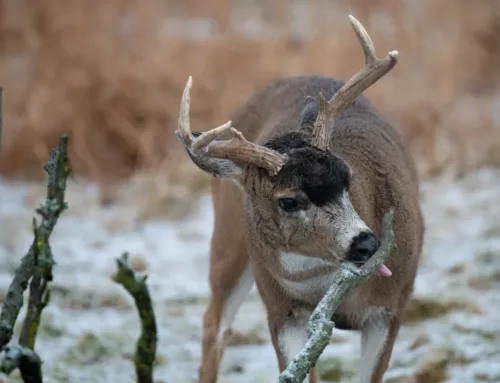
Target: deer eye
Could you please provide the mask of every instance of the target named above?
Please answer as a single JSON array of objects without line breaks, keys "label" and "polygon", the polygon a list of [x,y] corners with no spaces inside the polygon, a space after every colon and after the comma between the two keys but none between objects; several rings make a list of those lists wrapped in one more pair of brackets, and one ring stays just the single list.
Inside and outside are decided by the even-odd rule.
[{"label": "deer eye", "polygon": [[299,202],[294,198],[286,197],[288,198],[281,198],[277,199],[277,203],[278,205],[283,211],[288,212],[295,212],[301,209]]}]

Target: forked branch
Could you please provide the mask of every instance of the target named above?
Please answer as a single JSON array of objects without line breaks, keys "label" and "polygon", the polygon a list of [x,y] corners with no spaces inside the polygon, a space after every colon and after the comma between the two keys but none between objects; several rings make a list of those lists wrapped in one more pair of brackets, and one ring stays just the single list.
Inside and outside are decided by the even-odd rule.
[{"label": "forked branch", "polygon": [[298,353],[285,370],[279,375],[279,383],[302,383],[310,369],[314,367],[317,361],[330,341],[332,332],[335,325],[331,319],[336,310],[342,302],[353,289],[366,281],[378,268],[384,264],[395,245],[395,240],[392,228],[392,219],[395,211],[391,208],[385,215],[382,222],[382,232],[380,248],[366,264],[358,268],[350,263],[345,263],[334,275],[334,282],[311,315],[308,325],[308,341],[302,350]]},{"label": "forked branch", "polygon": [[314,144],[321,149],[327,149],[331,130],[334,129],[335,122],[344,110],[359,96],[367,89],[391,70],[396,65],[399,55],[398,51],[390,51],[386,57],[382,58],[377,57],[374,45],[369,35],[361,23],[351,15],[349,15],[350,22],[356,34],[364,52],[366,66],[348,80],[340,90],[327,103],[322,94],[319,95],[319,113],[313,131]]},{"label": "forked branch", "polygon": [[[48,182],[46,203],[35,210],[43,217],[39,226],[34,218],[33,222],[34,240],[28,252],[23,258],[20,265],[16,270],[13,280],[10,285],[0,315],[0,351],[6,352],[0,364],[0,371],[8,375],[18,367],[23,381],[27,383],[42,383],[41,361],[34,350],[34,346],[42,311],[48,303],[50,291],[47,286],[52,279],[52,267],[54,263],[49,242],[49,238],[56,224],[61,213],[66,209],[65,196],[66,182],[71,171],[67,149],[68,140],[67,136],[62,136],[59,143],[55,149],[51,151],[50,158],[44,168],[48,175]],[[27,311],[18,344],[8,344],[11,340],[13,333],[13,329],[23,304],[23,295],[30,281],[30,292]]]},{"label": "forked branch", "polygon": [[[211,167],[210,163],[211,159],[227,159],[246,164],[254,164],[260,167],[268,170],[269,174],[273,175],[277,174],[284,164],[286,160],[286,156],[266,147],[251,142],[245,139],[242,133],[232,127],[230,121],[220,126],[208,131],[202,133],[194,137],[190,126],[189,110],[190,112],[190,92],[192,85],[192,77],[190,76],[183,92],[180,109],[178,124],[177,136],[183,145],[190,154],[202,168],[210,171]],[[221,141],[216,139],[230,129],[233,135],[232,139]]]},{"label": "forked branch", "polygon": [[[0,352],[12,338],[13,328],[23,304],[23,295],[29,281],[37,271],[50,280],[50,271],[52,264],[52,256],[49,244],[49,238],[57,222],[60,215],[67,207],[64,198],[67,179],[71,171],[67,154],[67,146],[68,140],[67,136],[62,136],[58,145],[51,153],[49,161],[44,167],[48,175],[47,198],[45,204],[39,207],[36,212],[42,216],[41,222],[35,229],[35,238],[27,254],[22,258],[20,266],[16,270],[13,280],[9,286],[0,316]],[[30,340],[25,346],[33,345],[35,340]],[[36,329],[32,328],[32,335],[36,335]]]}]

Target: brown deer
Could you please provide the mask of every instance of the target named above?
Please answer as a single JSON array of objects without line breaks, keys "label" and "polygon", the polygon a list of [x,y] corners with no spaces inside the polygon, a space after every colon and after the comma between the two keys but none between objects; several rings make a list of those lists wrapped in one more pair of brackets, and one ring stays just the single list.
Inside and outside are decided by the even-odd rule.
[{"label": "brown deer", "polygon": [[[215,224],[211,243],[210,266],[211,300],[205,313],[201,366],[199,370],[199,382],[216,382],[225,341],[237,311],[254,282],[266,308],[268,325],[281,372],[304,345],[307,338],[307,321],[312,311],[331,284],[331,274],[343,261],[361,265],[378,250],[383,214],[392,206],[395,210],[393,221],[396,244],[387,261],[368,281],[355,289],[341,305],[332,319],[340,330],[361,330],[362,352],[359,371],[359,382],[382,382],[400,326],[402,311],[412,291],[421,252],[424,225],[419,202],[419,183],[414,162],[396,130],[378,114],[362,92],[390,71],[397,62],[398,51],[390,52],[386,58],[377,58],[372,41],[363,26],[351,15],[350,21],[362,46],[366,59],[366,66],[345,83],[326,77],[314,76],[287,78],[276,81],[255,94],[236,112],[232,121],[203,133],[191,133],[189,118],[191,76],[182,95],[177,136],[192,160],[199,168],[215,177],[212,184]],[[228,129],[233,134],[230,140],[218,140]],[[316,382],[313,368],[309,373],[309,382]]]}]

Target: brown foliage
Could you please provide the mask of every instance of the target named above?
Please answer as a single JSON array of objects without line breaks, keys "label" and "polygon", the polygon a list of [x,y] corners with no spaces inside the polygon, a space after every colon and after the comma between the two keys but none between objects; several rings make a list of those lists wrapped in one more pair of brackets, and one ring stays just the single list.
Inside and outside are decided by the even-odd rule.
[{"label": "brown foliage", "polygon": [[[102,183],[126,177],[138,169],[155,168],[167,158],[186,159],[174,135],[181,92],[189,74],[194,78],[192,110],[193,130],[205,130],[228,120],[231,112],[259,87],[280,76],[307,74],[323,74],[345,79],[362,66],[362,53],[348,22],[347,14],[352,13],[365,25],[374,40],[380,56],[393,49],[399,50],[401,59],[395,70],[365,93],[387,117],[397,123],[416,156],[422,176],[449,171],[456,175],[485,164],[500,165],[500,141],[499,128],[500,4],[495,0],[413,1],[379,0],[336,1],[318,0],[293,6],[282,0],[238,2],[229,0],[214,0],[205,2],[161,0],[55,1],[5,0],[0,7],[0,82],[4,88],[4,140],[0,160],[0,174],[17,177],[38,177],[50,150],[63,132],[70,135],[72,161],[75,174],[89,176]],[[251,30],[250,19],[259,22],[258,35],[243,34],[243,29]],[[214,24],[202,24],[210,18]]]}]

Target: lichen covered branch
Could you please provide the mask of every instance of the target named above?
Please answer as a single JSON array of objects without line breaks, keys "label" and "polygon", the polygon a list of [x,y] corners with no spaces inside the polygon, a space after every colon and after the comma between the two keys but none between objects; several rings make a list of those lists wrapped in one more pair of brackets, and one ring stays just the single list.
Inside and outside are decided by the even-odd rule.
[{"label": "lichen covered branch", "polygon": [[29,297],[27,311],[19,339],[19,345],[33,349],[34,349],[38,328],[40,323],[42,311],[48,304],[50,297],[50,289],[48,288],[48,284],[52,279],[40,274],[35,274],[30,283],[30,295]]},{"label": "lichen covered branch", "polygon": [[157,329],[155,316],[152,302],[146,282],[146,276],[138,277],[128,263],[128,254],[124,253],[120,259],[117,259],[117,271],[113,277],[114,281],[122,285],[133,297],[141,320],[141,335],[137,342],[134,361],[135,365],[137,380],[138,383],[153,383],[153,364],[156,357],[157,335]]},{"label": "lichen covered branch", "polygon": [[44,304],[37,301],[46,302],[47,296],[45,292],[46,284],[42,280],[50,281],[52,277],[51,271],[53,263],[52,253],[48,241],[61,213],[67,208],[64,198],[67,179],[71,171],[67,152],[68,136],[62,136],[56,148],[51,151],[50,158],[44,168],[48,175],[48,182],[46,202],[35,211],[41,215],[42,219],[39,225],[34,220],[34,230],[35,238],[27,253],[22,259],[7,292],[0,316],[0,352],[10,341],[13,334],[13,328],[23,304],[23,294],[26,289],[31,278],[36,274],[38,276],[33,279],[30,288],[30,304],[32,317],[24,326],[29,328],[22,339],[25,346],[32,346],[36,335],[40,314]]},{"label": "lichen covered branch", "polygon": [[360,268],[348,263],[343,264],[341,268],[335,272],[334,278],[334,282],[311,315],[308,325],[308,331],[309,335],[307,343],[304,347],[289,364],[285,370],[279,375],[279,383],[302,383],[310,369],[314,367],[317,361],[330,341],[334,324],[331,319],[333,315],[341,303],[353,289],[366,281],[386,260],[395,245],[395,240],[392,228],[392,221],[394,210],[391,208],[385,215],[382,222],[382,229],[381,244],[379,249],[368,262],[367,262]]},{"label": "lichen covered branch", "polygon": [[[66,182],[71,170],[67,153],[67,137],[63,136],[55,149],[51,151],[49,160],[44,168],[48,175],[48,184],[46,202],[35,211],[43,217],[39,226],[34,218],[33,221],[34,240],[27,253],[22,259],[20,265],[16,270],[14,277],[10,285],[0,313],[0,350],[5,353],[0,365],[0,371],[8,375],[18,367],[22,378],[25,383],[42,383],[41,360],[34,350],[34,346],[42,311],[49,301],[50,293],[47,287],[52,278],[53,257],[49,243],[49,238],[57,222],[60,215],[67,207],[64,201]],[[12,345],[6,345],[11,341],[14,327],[23,304],[23,295],[30,281],[30,293],[27,312],[23,325],[18,344]]]}]

